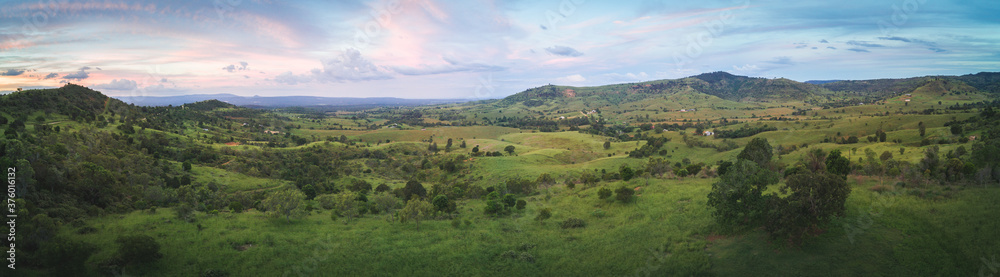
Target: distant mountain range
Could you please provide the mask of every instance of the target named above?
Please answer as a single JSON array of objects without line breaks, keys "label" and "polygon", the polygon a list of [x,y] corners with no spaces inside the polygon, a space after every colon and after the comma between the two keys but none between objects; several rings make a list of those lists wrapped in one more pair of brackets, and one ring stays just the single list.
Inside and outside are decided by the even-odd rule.
[{"label": "distant mountain range", "polygon": [[719,71],[684,78],[588,87],[580,87],[549,85],[528,89],[522,92],[506,97],[502,101],[507,104],[522,102],[529,106],[541,105],[548,99],[589,98],[598,99],[613,99],[612,104],[617,104],[670,95],[707,95],[738,102],[773,101],[807,101],[826,98],[831,95],[842,93],[857,93],[878,97],[910,92],[922,86],[939,84],[951,87],[960,92],[979,91],[992,94],[1000,94],[1000,72],[985,72],[956,76],[930,76],[893,79],[851,80],[829,80],[800,82],[783,78],[765,78],[741,76]]},{"label": "distant mountain range", "polygon": [[805,83],[817,85],[821,85],[823,84],[836,82],[843,81],[845,80],[810,80],[803,83]]},{"label": "distant mountain range", "polygon": [[158,106],[179,105],[209,100],[217,100],[238,106],[268,108],[297,106],[304,107],[322,106],[327,107],[361,107],[384,106],[416,106],[466,102],[470,100],[462,99],[409,99],[386,97],[363,98],[302,96],[246,97],[230,94],[204,94],[200,95],[165,96],[161,97],[112,97],[127,103],[143,106]]}]

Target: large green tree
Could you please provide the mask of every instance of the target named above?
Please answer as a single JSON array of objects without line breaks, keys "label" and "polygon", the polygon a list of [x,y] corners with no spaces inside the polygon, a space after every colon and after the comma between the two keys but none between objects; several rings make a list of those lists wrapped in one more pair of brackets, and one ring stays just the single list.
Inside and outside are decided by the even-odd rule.
[{"label": "large green tree", "polygon": [[712,185],[712,190],[708,195],[708,205],[714,209],[713,214],[716,221],[728,228],[737,229],[748,226],[758,226],[766,216],[768,199],[763,193],[769,185],[779,182],[779,174],[761,167],[755,162],[741,158],[734,165],[730,166],[725,174],[721,175],[718,181]]},{"label": "large green tree", "polygon": [[832,150],[829,154],[825,160],[826,167],[826,171],[834,174],[842,176],[845,178],[848,173],[850,173],[850,161],[845,157],[843,157],[840,150]]},{"label": "large green tree", "polygon": [[743,150],[741,153],[737,155],[737,159],[749,160],[755,162],[760,167],[767,168],[773,154],[771,146],[766,138],[754,138]]},{"label": "large green tree", "polygon": [[851,190],[844,179],[837,175],[830,173],[819,173],[806,171],[789,177],[782,190],[791,192],[786,198],[772,198],[770,213],[765,228],[772,238],[785,240],[791,245],[800,244],[809,234],[818,233],[821,225],[828,222],[836,216],[842,216],[845,211],[845,202]]}]

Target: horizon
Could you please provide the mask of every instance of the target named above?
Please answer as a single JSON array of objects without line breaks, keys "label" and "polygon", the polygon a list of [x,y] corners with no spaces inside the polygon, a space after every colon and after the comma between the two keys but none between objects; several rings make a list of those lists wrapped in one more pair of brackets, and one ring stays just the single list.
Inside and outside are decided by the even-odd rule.
[{"label": "horizon", "polygon": [[[309,95],[269,95],[265,96],[257,95],[241,95],[229,93],[201,93],[153,96],[131,95],[109,95],[102,91],[94,89],[94,90],[113,98],[121,100],[136,100],[138,104],[145,97],[156,98],[185,97],[210,96],[233,96],[245,98],[286,97],[311,97],[330,98],[353,99],[373,99],[386,98],[408,100],[445,100],[464,101],[461,103],[483,100],[489,100],[502,99],[515,94],[526,91],[532,88],[526,88],[509,95],[486,98],[420,98],[393,96],[373,96],[365,97],[343,96]],[[665,79],[651,80],[636,82],[602,84],[590,86],[569,86],[572,87],[595,87],[635,83],[692,78],[700,75],[721,72],[740,77],[759,78],[768,78],[766,77],[759,77],[738,75],[725,71],[717,71],[715,72],[706,72],[695,75],[673,79]],[[786,79],[801,83],[820,82],[855,81],[875,80],[877,79],[830,79],[794,80],[783,77],[770,77],[773,79]],[[878,78],[881,79],[898,79],[917,78],[941,76],[951,76],[974,75],[981,73],[1000,73],[1000,72],[984,72],[969,73],[958,75],[935,75],[915,76],[900,78]],[[19,88],[24,90],[47,89],[60,88],[58,87],[34,87],[30,88]],[[17,91],[0,91],[0,95],[4,95],[12,93]],[[540,86],[544,86],[552,85],[556,86],[567,86],[569,85],[553,84],[552,83]],[[80,85],[66,82],[60,85]],[[212,98],[206,100],[218,100],[224,102],[228,101]]]},{"label": "horizon", "polygon": [[627,4],[569,0],[538,3],[473,3],[418,0],[391,5],[394,1],[271,4],[242,1],[191,2],[156,1],[149,3],[53,0],[48,2],[16,1],[0,9],[0,53],[0,91],[56,87],[72,82],[115,97],[152,97],[223,94],[251,97],[294,96],[425,99],[496,99],[542,85],[591,86],[683,78],[721,70],[739,76],[788,79],[802,82],[816,80],[859,80],[1000,72],[1000,35],[991,31],[1000,28],[1000,8],[988,1],[805,3],[786,1],[719,1],[707,4],[648,2]]}]

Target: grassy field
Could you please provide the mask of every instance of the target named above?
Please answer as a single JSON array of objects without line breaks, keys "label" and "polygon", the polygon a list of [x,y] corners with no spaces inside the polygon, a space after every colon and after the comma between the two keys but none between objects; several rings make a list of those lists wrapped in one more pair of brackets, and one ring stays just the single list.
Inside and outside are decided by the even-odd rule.
[{"label": "grassy field", "polygon": [[[330,219],[329,212],[315,211],[303,218],[289,222],[254,211],[236,214],[226,212],[216,215],[198,213],[197,224],[177,220],[168,208],[153,213],[142,211],[93,219],[86,223],[99,231],[82,236],[68,229],[64,235],[101,245],[113,245],[112,240],[117,234],[140,233],[151,235],[161,242],[164,259],[150,267],[125,269],[129,275],[167,276],[194,275],[209,269],[230,272],[233,276],[332,275],[371,276],[394,275],[465,275],[550,276],[668,275],[843,276],[870,275],[901,276],[967,276],[977,273],[985,260],[1000,252],[1000,224],[993,217],[1000,212],[1000,188],[965,189],[946,201],[925,200],[900,193],[880,194],[868,190],[875,182],[867,179],[855,184],[847,205],[847,216],[826,226],[825,232],[798,249],[769,244],[761,231],[733,237],[717,231],[705,203],[712,179],[689,178],[681,181],[653,179],[648,186],[640,187],[636,202],[628,204],[597,199],[596,188],[570,190],[558,185],[528,199],[528,208],[512,216],[495,219],[482,215],[482,200],[464,200],[461,204],[459,228],[453,227],[450,220],[428,220],[417,224],[388,223],[382,215],[368,215],[350,222]],[[587,227],[578,229],[561,229],[558,223],[570,217],[585,219]],[[542,207],[552,209],[554,217],[541,223],[532,219]],[[109,256],[113,251],[105,246],[91,258],[94,262]],[[645,180],[633,180],[626,183],[604,184],[600,186],[640,186]]]}]

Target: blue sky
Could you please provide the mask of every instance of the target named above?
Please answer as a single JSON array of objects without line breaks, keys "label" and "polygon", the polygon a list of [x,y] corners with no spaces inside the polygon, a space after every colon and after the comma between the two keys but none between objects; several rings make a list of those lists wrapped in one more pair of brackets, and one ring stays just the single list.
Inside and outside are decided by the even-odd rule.
[{"label": "blue sky", "polygon": [[88,86],[114,96],[155,96],[227,93],[247,96],[308,95],[339,97],[467,98],[497,98],[549,83],[582,86],[678,78],[722,70],[739,75],[788,78],[794,80],[861,79],[964,74],[1000,70],[1000,7],[995,0],[965,1],[914,0],[836,1],[774,1],[752,0],[686,1],[445,1],[423,0],[381,1],[278,1],[258,0],[104,1],[45,0],[41,1],[0,1],[0,92],[16,88],[57,87],[66,81]]}]

